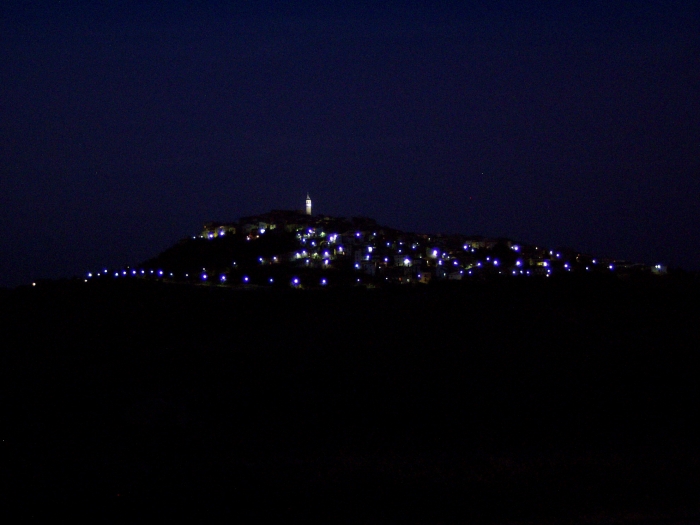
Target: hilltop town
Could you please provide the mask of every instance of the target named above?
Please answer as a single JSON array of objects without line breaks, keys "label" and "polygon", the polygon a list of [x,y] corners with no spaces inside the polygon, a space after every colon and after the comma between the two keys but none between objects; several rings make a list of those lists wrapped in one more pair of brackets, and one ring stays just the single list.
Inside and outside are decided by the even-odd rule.
[{"label": "hilltop town", "polygon": [[[83,507],[92,516],[106,509],[126,522],[132,516],[216,518],[220,515],[274,523],[368,521],[362,513],[381,502],[391,523],[481,522],[488,523],[552,522],[554,515],[600,523],[600,516],[628,516],[642,507],[658,522],[698,523],[699,443],[691,415],[697,412],[700,334],[699,280],[660,267],[636,265],[567,250],[475,236],[409,233],[383,226],[370,218],[335,218],[304,211],[272,211],[227,223],[211,223],[144,263],[0,292],[1,327],[7,342],[3,357],[2,395],[6,403],[8,499],[22,502],[26,514],[51,516]],[[324,501],[332,502],[333,511],[317,510]]]},{"label": "hilltop town", "polygon": [[267,286],[290,286],[300,288],[316,288],[353,285],[372,287],[400,284],[424,284],[440,280],[457,281],[498,277],[549,277],[560,274],[602,273],[622,276],[644,274],[666,274],[666,266],[659,264],[652,266],[585,254],[570,248],[552,248],[521,243],[505,238],[487,238],[478,236],[411,233],[380,225],[373,219],[365,217],[343,218],[312,214],[311,200],[307,195],[305,211],[275,210],[228,223],[208,222],[199,234],[183,240],[154,258],[136,266],[88,273],[87,279],[110,277],[139,277],[191,283],[246,287]]}]

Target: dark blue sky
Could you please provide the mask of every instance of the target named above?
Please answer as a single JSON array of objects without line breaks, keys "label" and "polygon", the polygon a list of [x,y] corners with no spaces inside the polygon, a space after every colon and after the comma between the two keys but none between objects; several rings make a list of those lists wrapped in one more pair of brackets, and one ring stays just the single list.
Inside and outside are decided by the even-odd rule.
[{"label": "dark blue sky", "polygon": [[338,2],[172,2],[39,2],[3,2],[0,12],[0,285],[11,286],[43,277],[71,276],[96,267],[138,263],[200,228],[206,220],[228,220],[274,208],[300,208],[308,189],[320,214],[372,216],[384,224],[409,230],[509,236],[521,241],[570,246],[598,254],[700,270],[700,5],[696,2],[540,2],[492,1],[487,8],[447,2],[356,3]]}]

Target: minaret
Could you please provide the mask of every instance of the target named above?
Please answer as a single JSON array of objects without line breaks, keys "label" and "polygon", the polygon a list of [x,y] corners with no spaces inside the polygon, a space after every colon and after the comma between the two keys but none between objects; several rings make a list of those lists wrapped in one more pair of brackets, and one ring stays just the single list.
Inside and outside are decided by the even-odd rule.
[{"label": "minaret", "polygon": [[306,204],[306,213],[307,215],[311,215],[312,213],[312,201],[307,191]]}]

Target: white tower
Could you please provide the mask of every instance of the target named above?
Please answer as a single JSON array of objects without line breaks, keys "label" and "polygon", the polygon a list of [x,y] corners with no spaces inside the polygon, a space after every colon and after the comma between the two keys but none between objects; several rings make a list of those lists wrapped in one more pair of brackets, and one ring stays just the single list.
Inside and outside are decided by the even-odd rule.
[{"label": "white tower", "polygon": [[306,213],[307,215],[311,215],[312,213],[312,201],[307,191],[306,204]]}]

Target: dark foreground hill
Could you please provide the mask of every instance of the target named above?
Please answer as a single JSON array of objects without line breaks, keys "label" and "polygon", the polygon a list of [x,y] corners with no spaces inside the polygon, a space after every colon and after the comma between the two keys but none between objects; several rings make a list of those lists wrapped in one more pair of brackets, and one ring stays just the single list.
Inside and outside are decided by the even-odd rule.
[{"label": "dark foreground hill", "polygon": [[85,513],[102,520],[149,522],[175,518],[207,522],[225,515],[242,522],[409,523],[508,523],[543,522],[630,523],[698,517],[700,486],[700,440],[697,435],[700,365],[699,286],[667,281],[572,280],[519,281],[379,290],[290,291],[246,291],[145,282],[53,283],[1,295],[3,344],[1,385],[3,508],[18,507],[24,521]]}]

